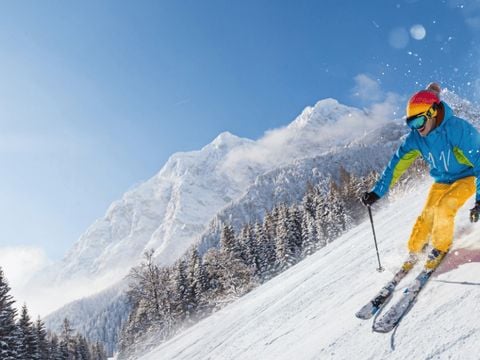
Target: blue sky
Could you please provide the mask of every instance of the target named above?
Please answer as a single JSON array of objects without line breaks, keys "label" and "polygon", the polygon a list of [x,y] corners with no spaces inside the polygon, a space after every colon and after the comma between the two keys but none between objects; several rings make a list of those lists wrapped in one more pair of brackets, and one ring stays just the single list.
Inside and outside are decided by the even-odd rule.
[{"label": "blue sky", "polygon": [[[480,4],[474,0],[322,1],[209,0],[135,1],[11,1],[0,2],[0,218],[0,253],[14,254],[5,250],[25,246],[38,250],[51,259],[59,259],[94,220],[103,215],[110,204],[135,184],[154,175],[173,152],[199,149],[225,130],[240,136],[257,139],[270,129],[286,125],[306,107],[325,97],[332,97],[348,105],[367,106],[382,99],[382,93],[393,92],[405,97],[434,79],[473,101],[480,100],[479,63]],[[370,82],[382,92],[366,98],[362,89]]]}]

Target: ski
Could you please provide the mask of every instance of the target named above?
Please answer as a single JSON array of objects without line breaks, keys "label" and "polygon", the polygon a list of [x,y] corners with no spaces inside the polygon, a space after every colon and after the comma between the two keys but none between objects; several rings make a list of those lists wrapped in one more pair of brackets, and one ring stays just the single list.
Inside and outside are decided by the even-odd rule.
[{"label": "ski", "polygon": [[418,295],[430,278],[433,273],[439,265],[443,258],[443,254],[434,267],[430,268],[424,268],[420,273],[404,291],[401,299],[388,310],[382,317],[375,321],[374,321],[372,329],[376,332],[385,333],[389,332],[395,328],[412,307],[416,300]]},{"label": "ski", "polygon": [[402,267],[386,285],[379,291],[375,297],[374,297],[355,314],[357,318],[365,320],[369,319],[379,312],[388,302],[391,298],[395,289],[398,284],[406,275],[415,264],[407,260]]}]

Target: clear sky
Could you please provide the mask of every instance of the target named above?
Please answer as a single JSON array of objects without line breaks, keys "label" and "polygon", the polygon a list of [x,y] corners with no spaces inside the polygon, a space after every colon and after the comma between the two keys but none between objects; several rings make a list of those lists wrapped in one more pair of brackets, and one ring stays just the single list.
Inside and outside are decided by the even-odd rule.
[{"label": "clear sky", "polygon": [[225,130],[240,136],[257,139],[267,130],[286,125],[306,107],[325,97],[332,97],[347,105],[366,106],[380,99],[361,96],[356,87],[372,83],[384,92],[394,92],[405,97],[434,79],[473,101],[480,100],[480,76],[480,2],[471,0],[396,0],[349,1],[343,0],[241,0],[46,1],[4,0],[0,5],[0,253],[13,258],[19,246],[40,252],[50,259],[59,259],[94,220],[102,216],[110,204],[137,183],[154,176],[173,152],[199,149]]}]

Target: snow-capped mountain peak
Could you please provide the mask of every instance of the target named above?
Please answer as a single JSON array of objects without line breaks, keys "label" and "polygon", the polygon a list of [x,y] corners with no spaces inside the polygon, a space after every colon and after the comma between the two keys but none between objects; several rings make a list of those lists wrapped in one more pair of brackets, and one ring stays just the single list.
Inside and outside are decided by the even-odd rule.
[{"label": "snow-capped mountain peak", "polygon": [[317,102],[314,106],[307,106],[302,112],[289,126],[293,128],[318,127],[324,126],[330,124],[334,124],[341,119],[347,117],[360,116],[364,113],[361,110],[341,104],[335,99],[331,98],[327,98]]},{"label": "snow-capped mountain peak", "polygon": [[243,143],[249,140],[243,139],[227,131],[221,133],[209,144],[207,146],[219,148],[221,147],[232,148],[239,145],[239,144]]}]

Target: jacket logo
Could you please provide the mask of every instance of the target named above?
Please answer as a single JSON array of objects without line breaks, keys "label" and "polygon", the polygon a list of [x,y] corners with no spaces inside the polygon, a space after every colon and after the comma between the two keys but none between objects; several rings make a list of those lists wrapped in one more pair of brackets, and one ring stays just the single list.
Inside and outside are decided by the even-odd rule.
[{"label": "jacket logo", "polygon": [[[446,151],[441,151],[439,158],[439,160],[443,162],[444,168],[447,173],[449,171],[449,167],[451,151],[450,148],[447,153],[446,155],[445,152]],[[432,165],[433,168],[437,169],[437,167],[434,156],[431,152],[429,152],[428,159],[428,160]]]}]

